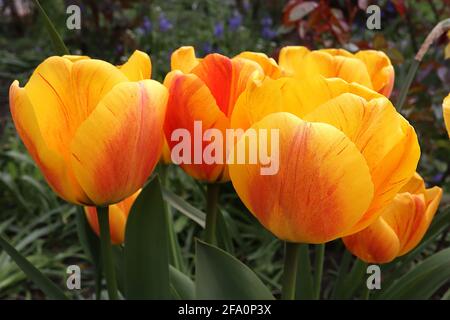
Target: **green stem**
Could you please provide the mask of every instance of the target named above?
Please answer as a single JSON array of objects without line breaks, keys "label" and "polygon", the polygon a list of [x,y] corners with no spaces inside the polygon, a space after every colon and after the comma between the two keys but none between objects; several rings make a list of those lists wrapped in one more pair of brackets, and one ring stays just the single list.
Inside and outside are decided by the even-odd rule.
[{"label": "green stem", "polygon": [[314,280],[314,285],[315,299],[320,299],[321,284],[322,280],[323,271],[323,267],[325,248],[325,244],[319,244],[317,245],[316,246],[315,265]]},{"label": "green stem", "polygon": [[206,215],[205,234],[204,236],[207,243],[215,245],[217,244],[217,240],[216,233],[217,227],[218,205],[218,201],[220,186],[219,184],[214,183],[207,185],[207,202]]},{"label": "green stem", "polygon": [[296,291],[296,299],[305,300],[310,300],[315,298],[313,282],[311,264],[309,250],[309,244],[299,244],[299,256],[298,269]]},{"label": "green stem", "polygon": [[69,55],[69,51],[67,47],[65,45],[61,37],[57,31],[54,25],[48,16],[38,0],[34,0],[35,3],[40,13],[43,18],[48,32],[52,40],[54,48],[59,55]]},{"label": "green stem", "polygon": [[[164,201],[164,208],[166,220],[168,228],[169,244],[170,250],[169,255],[170,263],[177,269],[183,272],[183,262],[180,248],[174,228],[174,223],[172,213],[170,207],[166,201]],[[164,187],[168,187],[168,173],[167,175],[168,165],[160,163],[159,166],[159,171],[161,178],[161,182]]]},{"label": "green stem", "polygon": [[101,249],[102,265],[106,281],[108,294],[111,300],[118,300],[118,293],[115,269],[113,261],[113,255],[111,242],[110,235],[109,216],[109,212],[108,207],[97,207],[97,213],[98,221],[100,229],[100,241]]},{"label": "green stem", "polygon": [[296,292],[296,282],[298,266],[299,254],[299,244],[289,242],[285,242],[285,247],[284,268],[283,275],[282,294],[281,298],[284,300],[294,300]]},{"label": "green stem", "polygon": [[425,55],[430,47],[439,37],[450,29],[450,17],[438,23],[428,35],[416,55],[409,69],[407,76],[403,85],[400,91],[396,106],[398,111],[401,111],[410,87],[413,80],[424,55]]}]

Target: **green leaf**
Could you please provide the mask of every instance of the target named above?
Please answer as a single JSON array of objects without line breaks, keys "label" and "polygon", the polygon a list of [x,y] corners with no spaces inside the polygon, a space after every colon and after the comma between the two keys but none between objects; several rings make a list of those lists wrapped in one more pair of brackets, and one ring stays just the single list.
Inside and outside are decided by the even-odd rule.
[{"label": "green leaf", "polygon": [[275,299],[270,291],[261,281],[252,270],[234,257],[219,248],[197,240],[196,245],[196,299],[224,299],[257,300],[255,299],[268,300]]},{"label": "green leaf", "polygon": [[194,207],[180,197],[175,194],[167,189],[163,188],[162,191],[165,200],[174,208],[198,224],[203,228],[205,227],[206,214],[200,210]]},{"label": "green leaf", "polygon": [[164,206],[159,178],[156,175],[144,188],[136,200],[131,210],[127,220],[125,236],[124,261],[125,261],[125,297],[129,299],[170,299],[169,280],[168,231],[166,219],[164,210]]},{"label": "green leaf", "polygon": [[43,19],[48,32],[52,40],[53,45],[58,55],[68,55],[69,51],[65,45],[61,37],[58,33],[52,22],[41,5],[38,0],[34,0],[35,3]]},{"label": "green leaf", "polygon": [[170,282],[172,290],[174,294],[174,298],[180,300],[191,300],[195,299],[195,286],[193,281],[186,275],[174,267],[170,266]]},{"label": "green leaf", "polygon": [[14,261],[28,277],[31,280],[46,294],[46,296],[52,299],[62,300],[66,300],[68,299],[66,295],[49,279],[44,275],[35,267],[2,237],[0,235],[0,245],[5,251]]},{"label": "green leaf", "polygon": [[217,236],[218,246],[231,254],[235,253],[234,252],[234,246],[232,240],[231,234],[230,234],[227,221],[225,217],[226,212],[219,207],[218,209],[217,216]]},{"label": "green leaf", "polygon": [[392,285],[379,295],[377,299],[428,299],[444,284],[450,280],[450,247],[433,255],[420,263],[407,273],[401,277]]}]

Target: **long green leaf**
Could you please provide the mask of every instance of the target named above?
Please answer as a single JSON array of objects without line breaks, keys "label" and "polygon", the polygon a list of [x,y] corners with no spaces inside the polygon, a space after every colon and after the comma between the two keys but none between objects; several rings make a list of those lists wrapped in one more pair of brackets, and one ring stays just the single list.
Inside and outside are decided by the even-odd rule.
[{"label": "long green leaf", "polygon": [[144,188],[136,200],[131,210],[127,220],[125,238],[124,258],[125,262],[125,296],[129,299],[170,299],[169,280],[168,231],[160,183],[156,175]]},{"label": "long green leaf", "polygon": [[170,283],[173,290],[175,299],[184,300],[191,300],[195,299],[195,286],[193,281],[186,275],[174,267],[170,266]]},{"label": "long green leaf", "polygon": [[257,299],[270,300],[275,299],[270,291],[261,281],[251,269],[235,258],[226,252],[214,246],[208,244],[201,241],[197,241],[196,246],[196,299],[230,299],[253,300]]},{"label": "long green leaf", "polygon": [[45,25],[50,36],[54,47],[57,54],[62,55],[68,55],[69,51],[65,45],[61,37],[58,33],[55,27],[38,0],[34,0],[35,3],[40,13],[40,14],[44,20]]},{"label": "long green leaf", "polygon": [[428,299],[444,284],[450,282],[450,247],[433,255],[420,263],[399,279],[385,291],[378,296],[379,299]]},{"label": "long green leaf", "polygon": [[175,194],[167,189],[163,188],[162,192],[165,200],[174,208],[191,219],[198,224],[203,228],[205,227],[206,214],[200,210],[194,207],[180,197]]},{"label": "long green leaf", "polygon": [[2,237],[0,235],[0,245],[5,251],[14,261],[28,277],[31,280],[46,294],[46,296],[52,299],[62,300],[66,300],[67,296],[49,279],[44,275],[35,267]]}]

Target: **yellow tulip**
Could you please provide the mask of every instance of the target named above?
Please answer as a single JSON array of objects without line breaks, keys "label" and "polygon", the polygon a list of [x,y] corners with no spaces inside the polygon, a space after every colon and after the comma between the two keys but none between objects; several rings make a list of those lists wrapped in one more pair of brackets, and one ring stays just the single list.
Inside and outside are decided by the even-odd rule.
[{"label": "yellow tulip", "polygon": [[450,94],[444,99],[443,104],[443,116],[445,124],[449,137],[450,139]]},{"label": "yellow tulip", "polygon": [[[141,190],[139,190],[129,197],[118,203],[109,206],[109,215],[110,237],[112,243],[117,245],[123,243],[125,238],[125,229],[128,216],[133,205]],[[87,220],[93,231],[99,236],[100,233],[96,207],[90,207],[86,206],[84,208]]]},{"label": "yellow tulip", "polygon": [[[202,126],[200,130],[200,140],[208,129],[217,129],[225,136],[225,131],[230,125],[230,121],[236,101],[249,82],[252,78],[263,74],[261,67],[253,61],[237,57],[231,59],[219,54],[210,54],[202,59],[196,58],[193,47],[182,47],[172,54],[171,64],[173,70],[166,77],[164,83],[169,90],[169,99],[167,107],[167,113],[164,128],[165,133],[171,152],[179,142],[173,141],[171,137],[175,130],[183,129],[189,131],[191,138],[196,139],[195,121],[201,122]],[[179,163],[181,168],[194,178],[212,183],[228,181],[229,177],[225,159],[220,163],[208,163],[204,161],[195,161],[194,151],[190,153],[188,162]],[[207,145],[206,141],[200,141],[200,150],[201,156]],[[226,150],[222,150],[222,154],[226,155]]]},{"label": "yellow tulip", "polygon": [[420,242],[427,230],[436,212],[442,196],[442,189],[438,187],[426,189],[423,180],[417,173],[400,191],[390,203],[382,211],[380,217],[365,229],[355,234],[342,238],[348,250],[361,259],[369,263],[387,263],[400,256],[404,255],[410,251]]},{"label": "yellow tulip", "polygon": [[[231,121],[231,128],[279,129],[279,172],[274,175],[260,175],[261,164],[229,164],[229,173],[233,184],[242,201],[261,223],[279,238],[287,241],[309,243],[322,243],[363,230],[377,218],[381,209],[387,205],[415,172],[420,154],[419,144],[414,129],[395,109],[386,97],[355,83],[350,84],[338,78],[328,79],[321,77],[312,77],[301,80],[290,78],[271,79],[267,77],[262,81],[253,81],[241,95],[236,104]],[[236,145],[235,150],[248,150],[247,131]]]},{"label": "yellow tulip", "polygon": [[337,77],[349,82],[355,82],[360,84],[389,97],[392,91],[395,73],[389,58],[382,51],[368,50],[363,50],[353,54],[343,49],[326,49],[311,51],[305,47],[299,46],[288,46],[281,49],[279,59],[279,65],[287,75],[291,75],[300,79],[313,75],[318,74],[328,78]]},{"label": "yellow tulip", "polygon": [[164,85],[152,80],[142,80],[150,77],[151,65],[149,57],[144,53],[136,51],[124,65],[117,67],[103,61],[77,56],[50,57],[38,66],[25,86],[21,88],[17,80],[10,86],[10,109],[17,131],[34,160],[43,173],[48,183],[59,196],[72,203],[93,206],[100,206],[118,202],[133,194],[141,187],[153,170],[160,156],[163,143],[163,134],[162,130],[168,93]]}]

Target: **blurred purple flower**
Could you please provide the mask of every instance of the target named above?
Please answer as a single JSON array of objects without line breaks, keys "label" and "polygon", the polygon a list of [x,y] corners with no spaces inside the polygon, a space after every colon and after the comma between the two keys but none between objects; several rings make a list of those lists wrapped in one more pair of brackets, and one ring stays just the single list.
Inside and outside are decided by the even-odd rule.
[{"label": "blurred purple flower", "polygon": [[442,183],[442,178],[443,180],[444,175],[443,173],[440,173],[436,174],[433,178],[433,182],[436,183]]},{"label": "blurred purple flower", "polygon": [[249,0],[247,0],[243,2],[243,8],[245,12],[247,12],[251,9],[251,5]]},{"label": "blurred purple flower", "polygon": [[232,17],[228,20],[229,26],[231,30],[231,31],[235,31],[241,26],[242,22],[242,15],[238,12],[234,12]]},{"label": "blurred purple flower", "polygon": [[213,48],[212,44],[209,42],[205,42],[202,47],[203,55],[206,55],[213,52],[214,51]]},{"label": "blurred purple flower", "polygon": [[172,29],[173,25],[172,24],[166,17],[164,13],[161,13],[159,17],[159,27],[160,31],[165,32],[171,29]]},{"label": "blurred purple flower", "polygon": [[145,33],[150,33],[152,30],[152,24],[150,20],[146,15],[143,19],[142,28],[143,29]]},{"label": "blurred purple flower", "polygon": [[220,37],[218,38],[222,37],[222,36],[224,32],[224,26],[222,22],[218,22],[214,27],[214,36],[216,37]]},{"label": "blurred purple flower", "polygon": [[273,23],[273,21],[271,17],[267,16],[261,19],[261,25],[264,27],[271,27]]},{"label": "blurred purple flower", "polygon": [[266,39],[270,40],[276,37],[277,35],[277,33],[269,27],[263,27],[262,32],[262,34],[261,32],[263,38]]}]

